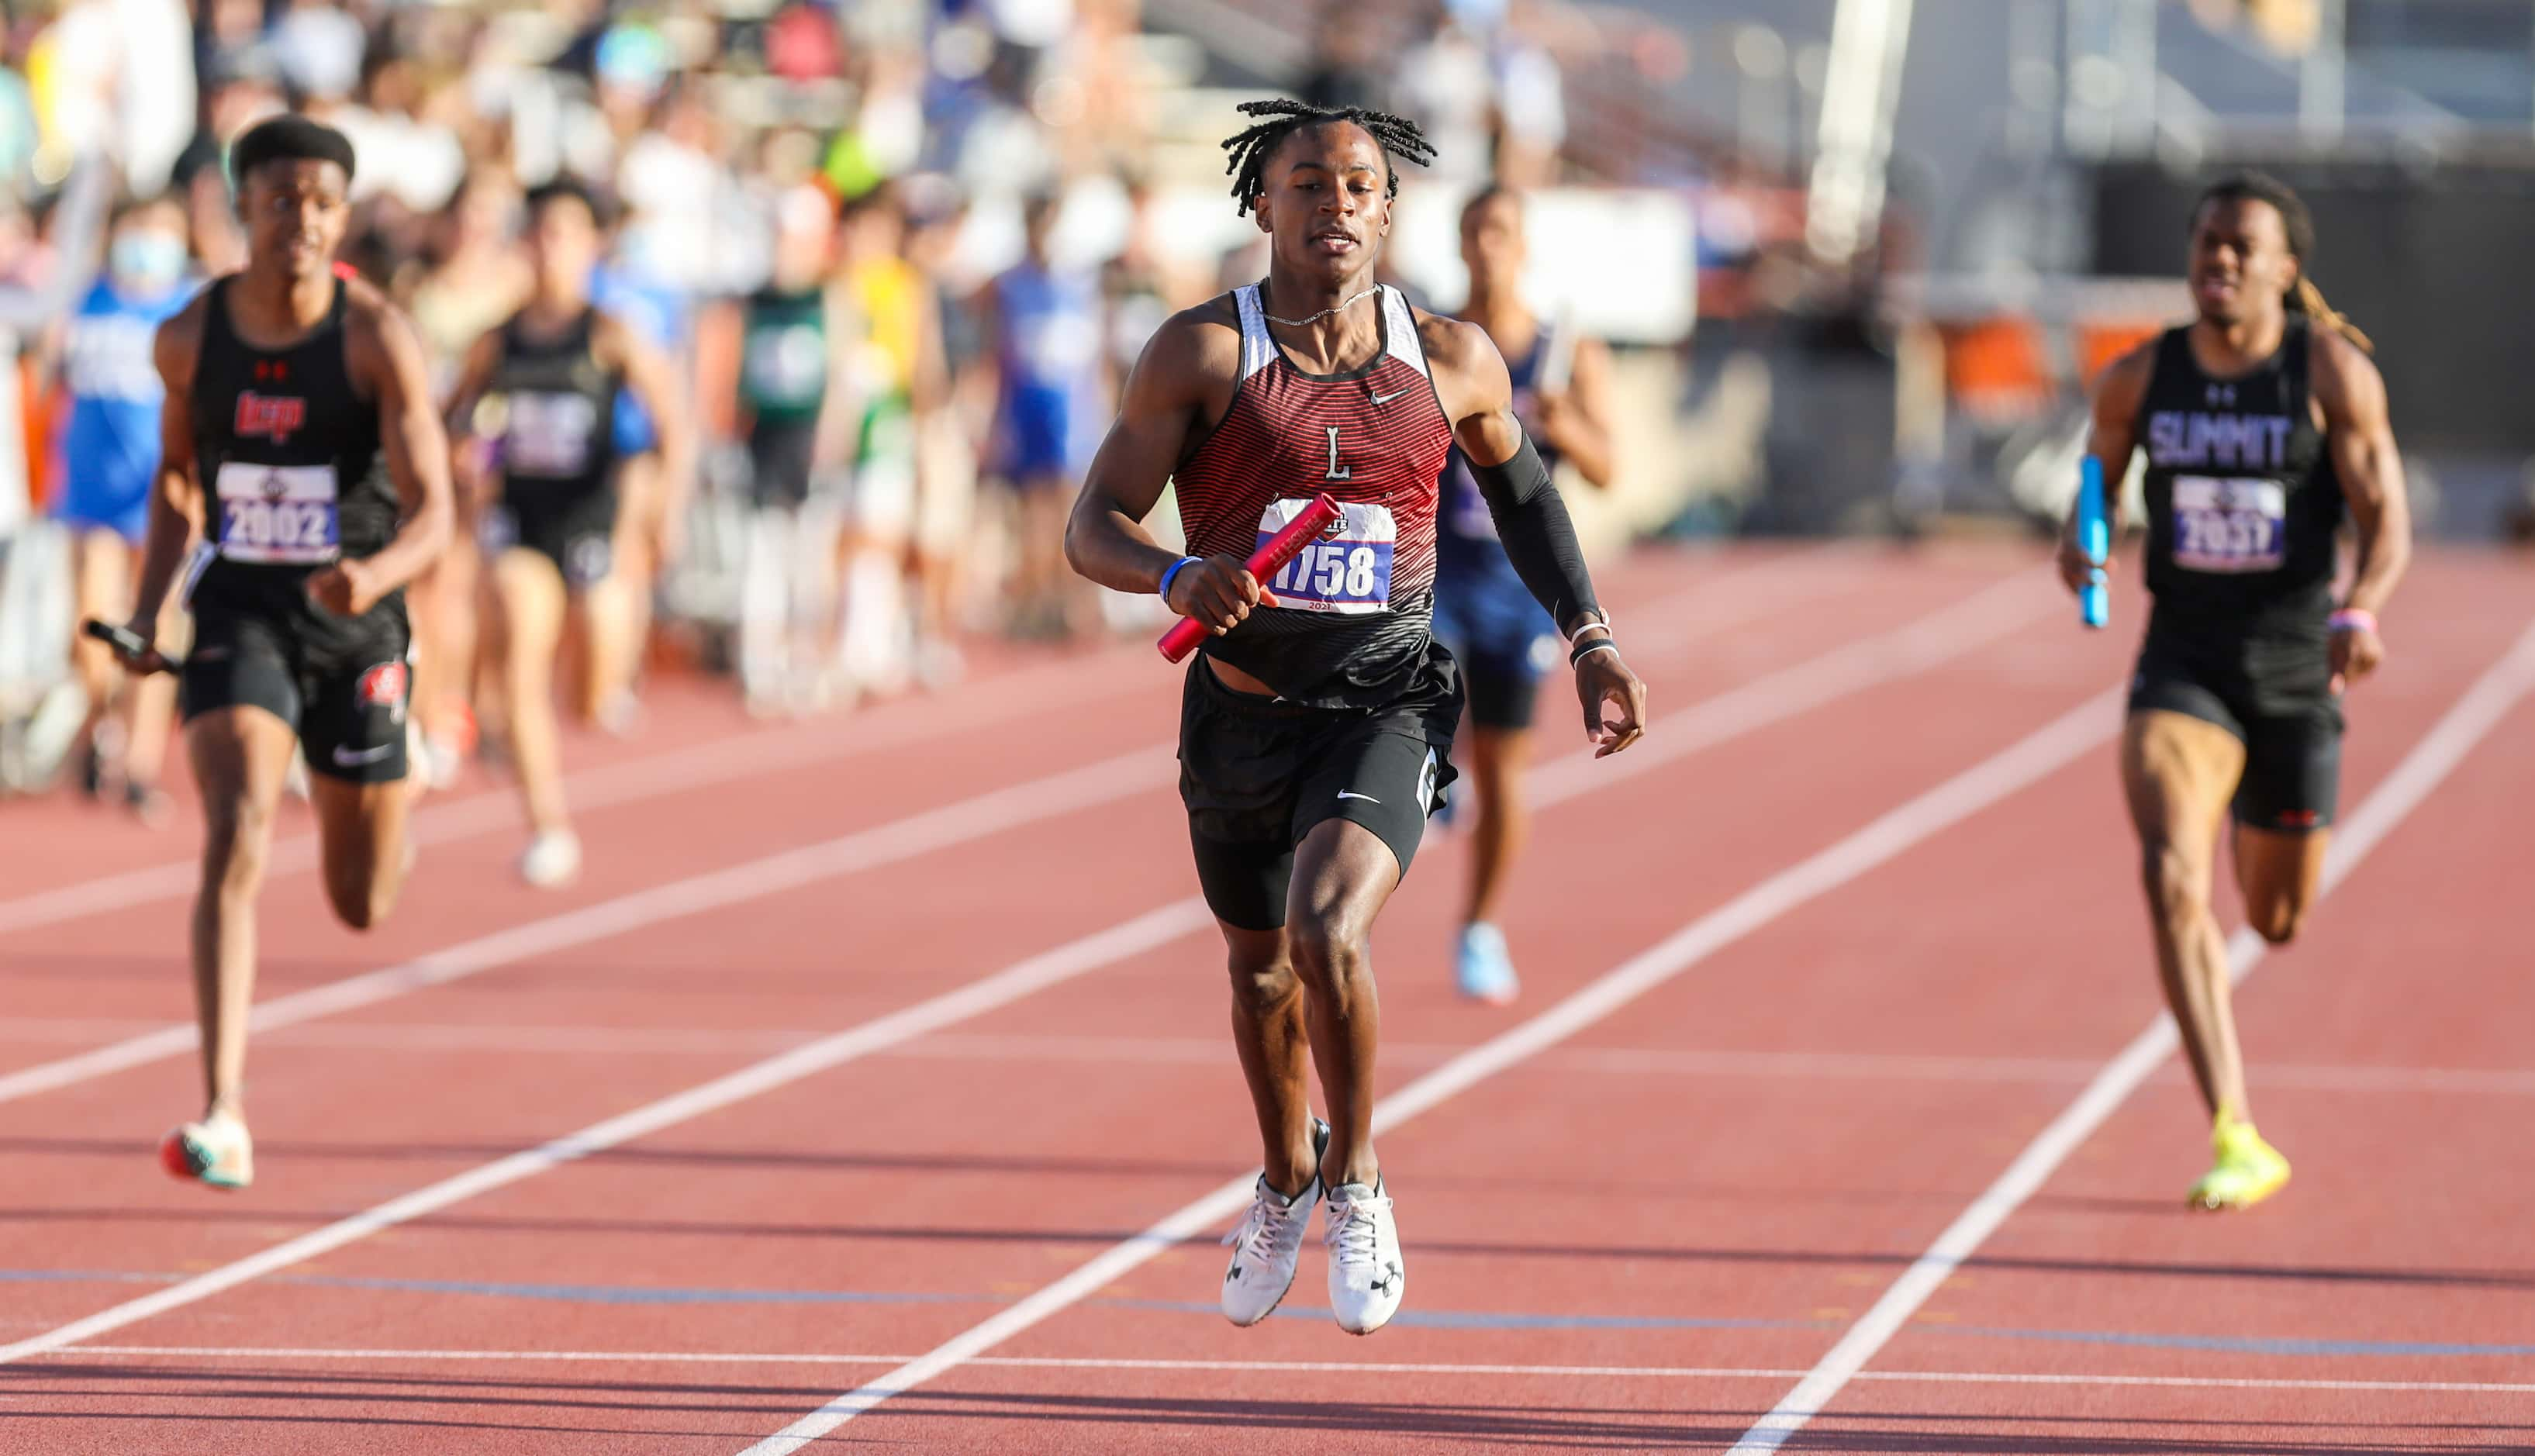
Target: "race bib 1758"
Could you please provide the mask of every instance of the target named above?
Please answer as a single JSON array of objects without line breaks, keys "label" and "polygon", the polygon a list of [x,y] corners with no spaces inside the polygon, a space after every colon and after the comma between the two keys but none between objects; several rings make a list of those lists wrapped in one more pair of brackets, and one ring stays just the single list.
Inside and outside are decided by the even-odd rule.
[{"label": "race bib 1758", "polygon": [[[1397,528],[1390,510],[1374,503],[1341,505],[1341,516],[1266,585],[1284,607],[1330,613],[1365,614],[1387,612]],[[1271,504],[1264,514],[1257,541],[1262,546],[1309,504],[1302,500],[1283,500]]]},{"label": "race bib 1758", "polygon": [[222,557],[249,564],[317,564],[334,561],[340,554],[337,476],[332,465],[262,465],[232,460],[221,463],[215,485],[219,504],[217,546]]},{"label": "race bib 1758", "polygon": [[2236,479],[2182,475],[2175,478],[2172,493],[2174,522],[2173,559],[2179,568],[2207,573],[2241,574],[2276,570],[2284,564],[2286,489],[2277,480]]}]

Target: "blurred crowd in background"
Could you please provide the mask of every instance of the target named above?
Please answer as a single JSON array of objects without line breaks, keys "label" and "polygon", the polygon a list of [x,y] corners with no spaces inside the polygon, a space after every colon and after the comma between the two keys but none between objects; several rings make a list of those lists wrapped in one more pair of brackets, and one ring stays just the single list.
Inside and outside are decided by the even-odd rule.
[{"label": "blurred crowd in background", "polygon": [[[0,111],[0,785],[27,789],[73,771],[93,793],[130,746],[101,708],[124,688],[75,624],[126,615],[139,522],[62,520],[65,479],[87,467],[82,403],[153,399],[148,324],[244,259],[222,152],[262,115],[297,108],[344,131],[358,156],[344,260],[409,311],[447,390],[469,344],[516,310],[529,285],[521,240],[526,190],[567,176],[598,194],[606,234],[593,296],[672,355],[702,446],[649,577],[649,660],[734,674],[758,712],[812,711],[953,680],[980,636],[1051,640],[1152,627],[1155,606],[1082,588],[1057,557],[1062,516],[1108,417],[1114,388],[1162,318],[1265,272],[1265,242],[1232,206],[1216,142],[1239,128],[1232,101],[1272,89],[1414,115],[1437,143],[1439,196],[1484,185],[1680,183],[1699,161],[1632,96],[1671,65],[1661,22],[1527,0],[1304,7],[1254,0],[1162,0],[1178,31],[1153,25],[1138,0],[670,0],[647,6],[581,0],[515,6],[312,0],[68,0],[9,9]],[[813,496],[770,535],[758,483],[768,420],[818,414]],[[465,545],[412,596],[419,637],[464,656],[479,597]],[[442,663],[415,708],[441,777],[472,744],[467,670]],[[616,443],[635,468],[659,467],[655,433],[628,407]],[[637,721],[632,702],[588,704],[607,727]],[[1395,272],[1422,303],[1456,302]],[[164,707],[138,720],[163,736]]]}]

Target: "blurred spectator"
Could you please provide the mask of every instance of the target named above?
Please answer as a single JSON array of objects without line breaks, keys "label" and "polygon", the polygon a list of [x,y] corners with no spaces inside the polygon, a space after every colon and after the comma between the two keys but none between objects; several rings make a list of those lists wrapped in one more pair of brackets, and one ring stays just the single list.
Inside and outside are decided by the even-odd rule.
[{"label": "blurred spectator", "polygon": [[193,131],[196,81],[190,59],[190,21],[180,0],[68,0],[28,57],[34,106],[46,147],[62,160],[75,153],[96,152],[113,158],[135,191],[152,195],[164,185],[172,163]]},{"label": "blurred spectator", "polygon": [[[758,470],[717,463],[708,481],[660,480],[656,433],[629,397],[615,411],[626,497],[666,502],[661,518],[630,531],[623,567],[686,614],[679,645],[736,633],[748,581],[746,479],[768,476],[763,425],[785,409],[759,371],[765,336],[804,327],[803,298],[819,299],[819,465],[849,484],[853,520],[819,523],[818,669],[872,694],[956,673],[956,632],[989,623],[1054,636],[1096,620],[1058,553],[1062,519],[1103,426],[1113,388],[1168,314],[1265,273],[1265,241],[1228,217],[1208,92],[1156,93],[1155,77],[1197,78],[1177,41],[1145,35],[1141,0],[777,0],[751,7],[582,0],[501,7],[402,0],[59,0],[16,15],[0,79],[0,194],[37,191],[77,149],[97,149],[143,196],[168,178],[201,274],[226,273],[244,259],[225,167],[226,139],[287,103],[327,117],[355,144],[355,214],[342,256],[407,305],[445,392],[466,343],[517,309],[526,288],[517,215],[522,189],[565,175],[586,179],[616,216],[591,296],[672,357],[720,462],[758,452]],[[1306,98],[1414,112],[1442,145],[1441,179],[1456,188],[1504,171],[1534,182],[1554,174],[1566,132],[1562,76],[1537,36],[1594,31],[1564,0],[1398,0],[1388,6],[1316,5]],[[470,737],[476,561],[464,540],[414,589],[415,700],[434,781],[449,782]],[[105,194],[72,188],[51,229],[67,250],[56,263],[24,209],[0,201],[0,363],[31,351],[84,280]],[[42,490],[18,437],[23,371],[0,377],[0,531]],[[1274,0],[1226,0],[1266,24],[1296,23]],[[630,693],[582,707],[630,728]],[[835,258],[805,262],[841,212]],[[590,675],[594,685],[631,683],[635,662]],[[690,519],[702,540],[685,561],[673,556]]]},{"label": "blurred spectator", "polygon": [[1051,249],[1061,200],[1041,193],[1024,205],[1024,258],[996,280],[985,297],[1000,386],[997,427],[997,468],[1018,496],[1020,544],[1015,584],[1015,627],[1025,636],[1066,637],[1081,625],[1078,604],[1083,600],[1062,555],[1064,520],[1095,445],[1106,403],[1101,304],[1096,276],[1058,261]]},{"label": "blurred spectator", "polygon": [[[184,209],[173,194],[128,205],[113,222],[105,271],[69,323],[64,363],[70,409],[62,450],[63,479],[56,515],[75,535],[76,596],[80,616],[113,623],[126,619],[139,573],[158,462],[162,389],[153,352],[157,326],[182,308],[191,292]],[[111,783],[132,811],[149,823],[163,819],[170,802],[157,783],[172,723],[174,683],[163,674],[126,683],[102,643],[81,637],[74,653],[89,706],[80,784],[89,798],[100,798]],[[182,641],[182,605],[171,601],[159,627],[160,640]]]}]

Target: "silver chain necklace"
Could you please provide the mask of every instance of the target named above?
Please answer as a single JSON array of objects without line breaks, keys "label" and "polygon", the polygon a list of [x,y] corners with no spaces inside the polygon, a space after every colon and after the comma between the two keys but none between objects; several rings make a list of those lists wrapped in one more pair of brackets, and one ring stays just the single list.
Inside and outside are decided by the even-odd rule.
[{"label": "silver chain necklace", "polygon": [[1303,327],[1342,311],[1358,301],[1378,291],[1380,285],[1376,283],[1330,307],[1300,319],[1287,319],[1265,314],[1264,305],[1261,312],[1268,322],[1293,327]]}]

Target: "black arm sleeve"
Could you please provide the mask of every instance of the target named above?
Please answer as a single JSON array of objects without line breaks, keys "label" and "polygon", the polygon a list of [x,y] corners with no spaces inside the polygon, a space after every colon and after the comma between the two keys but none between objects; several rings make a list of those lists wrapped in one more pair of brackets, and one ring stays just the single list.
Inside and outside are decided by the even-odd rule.
[{"label": "black arm sleeve", "polygon": [[1568,512],[1545,464],[1526,435],[1514,457],[1496,466],[1468,462],[1511,563],[1521,580],[1564,635],[1580,613],[1600,611]]}]

